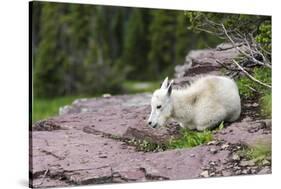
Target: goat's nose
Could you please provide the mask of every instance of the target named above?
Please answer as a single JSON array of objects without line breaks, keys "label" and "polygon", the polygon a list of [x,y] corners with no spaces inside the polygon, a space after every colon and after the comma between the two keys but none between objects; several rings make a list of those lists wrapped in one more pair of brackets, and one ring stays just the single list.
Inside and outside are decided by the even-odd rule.
[{"label": "goat's nose", "polygon": [[147,123],[150,125],[153,123],[150,121]]}]

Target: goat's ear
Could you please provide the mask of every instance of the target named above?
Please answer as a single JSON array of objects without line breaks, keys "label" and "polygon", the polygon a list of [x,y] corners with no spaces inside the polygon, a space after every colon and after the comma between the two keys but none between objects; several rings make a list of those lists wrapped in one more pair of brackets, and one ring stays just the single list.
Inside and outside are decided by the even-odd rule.
[{"label": "goat's ear", "polygon": [[170,96],[172,91],[172,87],[174,80],[171,80],[171,82],[169,84],[167,92],[168,96]]},{"label": "goat's ear", "polygon": [[168,82],[168,77],[166,77],[161,86],[161,89],[166,89],[167,88],[169,83]]}]

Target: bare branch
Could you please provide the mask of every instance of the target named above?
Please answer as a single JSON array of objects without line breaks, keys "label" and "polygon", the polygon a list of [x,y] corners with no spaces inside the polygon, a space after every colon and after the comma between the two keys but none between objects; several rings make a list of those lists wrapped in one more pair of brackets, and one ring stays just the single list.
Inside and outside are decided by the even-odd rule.
[{"label": "bare branch", "polygon": [[220,64],[221,66],[230,71],[240,71],[240,69],[231,68],[230,66],[226,66],[225,64],[221,62],[217,59],[216,60],[215,59],[216,63]]},{"label": "bare branch", "polygon": [[229,40],[232,44],[234,48],[235,48],[242,54],[248,58],[249,58],[254,62],[261,65],[265,66],[269,68],[271,68],[271,65],[267,64],[265,64],[265,63],[258,60],[253,56],[250,55],[245,52],[246,51],[241,50],[241,48],[239,48],[230,36],[227,31],[224,25],[225,24],[221,24],[221,25],[223,29],[225,34]]},{"label": "bare branch", "polygon": [[271,88],[272,88],[272,86],[262,82],[258,80],[251,75],[241,66],[239,64],[237,61],[233,60],[233,61],[242,72],[246,74],[247,77],[256,82],[266,87]]}]

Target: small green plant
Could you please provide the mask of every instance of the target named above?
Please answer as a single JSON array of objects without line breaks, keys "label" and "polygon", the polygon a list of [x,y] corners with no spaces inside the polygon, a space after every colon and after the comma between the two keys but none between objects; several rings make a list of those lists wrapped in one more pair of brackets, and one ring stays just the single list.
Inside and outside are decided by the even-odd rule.
[{"label": "small green plant", "polygon": [[176,139],[171,139],[168,144],[168,148],[187,148],[197,146],[208,142],[212,140],[213,139],[212,132],[207,130],[206,130],[202,132],[189,130],[190,129],[182,129],[181,132],[181,137]]},{"label": "small green plant", "polygon": [[222,130],[224,127],[224,121],[222,121],[219,126],[218,129],[218,130]]}]

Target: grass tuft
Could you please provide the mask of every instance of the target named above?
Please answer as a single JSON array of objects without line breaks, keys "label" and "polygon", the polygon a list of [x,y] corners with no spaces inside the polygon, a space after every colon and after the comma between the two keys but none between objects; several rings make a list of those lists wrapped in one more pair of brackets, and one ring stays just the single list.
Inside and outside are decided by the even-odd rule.
[{"label": "grass tuft", "polygon": [[188,148],[197,146],[208,142],[212,140],[213,138],[212,132],[207,130],[202,132],[189,130],[185,128],[181,130],[181,137],[179,138],[170,140],[168,144],[168,148],[174,149],[175,148]]},{"label": "grass tuft", "polygon": [[253,148],[244,148],[237,153],[241,156],[249,160],[253,160],[259,164],[265,159],[267,159],[271,157],[271,155],[272,151],[270,147],[266,145],[258,145]]},{"label": "grass tuft", "polygon": [[272,112],[272,94],[270,93],[267,94],[261,97],[260,101],[261,107],[261,115],[267,118],[271,118]]}]

